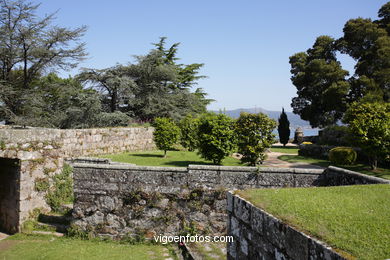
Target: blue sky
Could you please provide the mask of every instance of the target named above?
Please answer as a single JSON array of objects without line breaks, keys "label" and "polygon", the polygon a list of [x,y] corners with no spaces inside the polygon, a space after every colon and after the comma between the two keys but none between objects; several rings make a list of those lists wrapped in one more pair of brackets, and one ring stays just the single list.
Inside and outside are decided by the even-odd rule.
[{"label": "blue sky", "polygon": [[[135,61],[132,56],[146,54],[152,47],[151,43],[157,42],[160,36],[168,36],[168,43],[181,42],[178,55],[184,64],[195,63],[205,63],[201,73],[209,77],[200,81],[198,86],[203,88],[216,101],[208,107],[212,110],[260,107],[270,110],[280,110],[283,106],[287,111],[291,111],[290,102],[296,91],[290,80],[289,56],[311,47],[316,37],[320,35],[329,35],[336,38],[341,36],[343,26],[348,19],[360,17],[376,19],[379,8],[388,1],[384,0],[276,0],[272,1],[252,0],[231,1],[209,0],[186,1],[182,0],[142,0],[136,1],[114,0],[109,1],[85,0],[47,0],[42,2],[38,13],[41,15],[58,11],[56,22],[60,26],[72,27],[86,25],[88,30],[84,38],[89,56],[79,67],[104,68],[120,63],[124,64]],[[344,67],[351,71],[354,63],[349,57],[340,57]],[[67,72],[61,72],[61,76],[74,75],[78,70]]]}]

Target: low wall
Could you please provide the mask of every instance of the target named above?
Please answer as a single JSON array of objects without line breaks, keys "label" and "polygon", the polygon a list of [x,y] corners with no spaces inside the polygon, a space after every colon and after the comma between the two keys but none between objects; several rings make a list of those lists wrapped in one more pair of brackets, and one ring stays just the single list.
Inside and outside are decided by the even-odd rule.
[{"label": "low wall", "polygon": [[85,232],[90,232],[96,235],[117,238],[138,234],[150,237],[156,234],[167,235],[177,235],[184,231],[192,230],[197,233],[226,234],[226,190],[256,188],[325,186],[336,185],[346,185],[376,183],[390,183],[389,181],[333,167],[324,170],[272,168],[242,167],[212,166],[191,165],[187,168],[134,166],[123,164],[106,164],[101,160],[95,164],[85,163],[74,163],[74,190],[75,198],[73,215],[75,226]]},{"label": "low wall", "polygon": [[370,184],[390,184],[390,180],[388,180],[352,171],[332,166],[329,166],[324,172],[320,187],[321,186],[338,186],[349,185]]},{"label": "low wall", "polygon": [[228,226],[228,235],[233,236],[234,240],[228,244],[227,249],[228,259],[294,259],[298,260],[311,259],[333,259],[331,260],[346,259],[321,242],[307,235],[284,223],[270,214],[252,204],[239,196],[229,192],[227,196]]},{"label": "low wall", "polygon": [[226,190],[233,189],[282,187],[306,187],[316,185],[321,176],[322,170],[270,168],[210,166],[203,166],[191,165],[186,168],[128,166],[124,165],[74,164],[74,189],[75,199],[73,215],[75,219],[74,224],[83,231],[90,232],[100,236],[106,236],[114,238],[120,238],[129,235],[139,234],[151,237],[155,234],[172,235],[191,230],[199,233],[226,234]]},{"label": "low wall", "polygon": [[29,217],[29,212],[36,208],[48,209],[49,208],[45,201],[45,197],[46,191],[38,191],[35,187],[35,183],[42,180],[49,181],[55,175],[61,172],[66,158],[76,157],[97,154],[117,153],[118,152],[155,149],[153,138],[153,128],[143,128],[113,128],[91,129],[74,129],[66,130],[37,128],[29,129],[0,129],[0,158],[18,159],[20,168],[18,177],[19,187],[18,204],[19,225]]}]

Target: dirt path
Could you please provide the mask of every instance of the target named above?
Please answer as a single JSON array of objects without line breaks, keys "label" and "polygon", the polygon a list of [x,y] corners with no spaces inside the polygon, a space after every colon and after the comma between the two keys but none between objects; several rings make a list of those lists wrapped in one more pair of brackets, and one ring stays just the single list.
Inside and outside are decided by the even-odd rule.
[{"label": "dirt path", "polygon": [[269,152],[271,153],[267,153],[268,158],[263,162],[262,166],[269,167],[275,167],[288,168],[307,169],[324,169],[324,167],[323,167],[302,162],[292,163],[284,161],[281,160],[276,157],[278,157],[282,155],[289,155],[285,153],[273,152]]}]

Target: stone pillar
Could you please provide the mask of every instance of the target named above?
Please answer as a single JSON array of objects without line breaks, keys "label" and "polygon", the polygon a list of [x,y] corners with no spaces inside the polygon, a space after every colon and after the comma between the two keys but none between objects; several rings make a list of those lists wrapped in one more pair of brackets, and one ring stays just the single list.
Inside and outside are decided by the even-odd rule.
[{"label": "stone pillar", "polygon": [[301,144],[303,141],[304,133],[303,135],[303,131],[299,126],[295,131],[294,139],[293,143],[297,144]]}]

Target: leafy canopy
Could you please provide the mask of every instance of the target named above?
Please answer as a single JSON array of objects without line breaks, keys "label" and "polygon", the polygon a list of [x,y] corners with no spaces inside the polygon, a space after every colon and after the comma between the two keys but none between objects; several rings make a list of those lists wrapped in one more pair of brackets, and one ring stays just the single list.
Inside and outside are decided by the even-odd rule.
[{"label": "leafy canopy", "polygon": [[167,150],[172,149],[174,144],[177,142],[180,134],[180,130],[179,128],[172,119],[168,118],[156,118],[153,124],[153,125],[155,129],[153,133],[155,143],[158,148],[159,149],[164,151],[164,157],[166,156]]},{"label": "leafy canopy", "polygon": [[238,144],[238,151],[242,156],[241,161],[244,163],[248,163],[251,165],[255,165],[260,162],[261,163],[265,160],[266,156],[265,153],[267,148],[271,147],[275,140],[275,136],[272,132],[276,126],[276,122],[263,113],[254,114],[246,113],[241,113],[236,123],[236,129]]},{"label": "leafy canopy", "polygon": [[348,123],[350,133],[351,133],[354,144],[361,148],[371,159],[371,166],[374,170],[377,165],[377,159],[389,159],[390,151],[390,103],[364,103],[354,102],[347,111],[344,117],[344,122]]},{"label": "leafy canopy", "polygon": [[201,157],[207,160],[213,161],[214,164],[221,164],[222,160],[229,155],[235,150],[236,146],[236,134],[234,128],[234,120],[231,118],[223,114],[208,113],[203,115],[199,118],[198,133],[198,150]]}]

